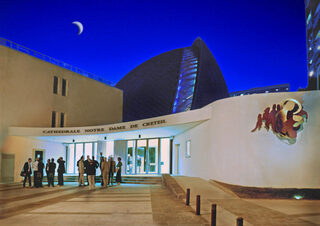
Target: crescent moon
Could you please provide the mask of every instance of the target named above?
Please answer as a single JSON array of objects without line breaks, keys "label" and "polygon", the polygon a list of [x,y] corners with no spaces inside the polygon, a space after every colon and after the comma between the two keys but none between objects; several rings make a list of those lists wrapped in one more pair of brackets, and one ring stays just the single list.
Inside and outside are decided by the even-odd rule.
[{"label": "crescent moon", "polygon": [[80,35],[83,31],[83,27],[82,23],[78,21],[75,21],[71,23],[75,25],[78,27],[78,35]]}]

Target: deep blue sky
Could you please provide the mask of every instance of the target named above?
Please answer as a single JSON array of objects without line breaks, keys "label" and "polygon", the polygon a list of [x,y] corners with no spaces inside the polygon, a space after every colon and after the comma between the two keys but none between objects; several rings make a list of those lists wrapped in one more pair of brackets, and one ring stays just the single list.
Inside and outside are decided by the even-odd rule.
[{"label": "deep blue sky", "polygon": [[[293,91],[306,86],[307,82],[304,0],[213,0],[201,1],[152,0],[142,1],[137,0],[125,1],[116,0],[110,1],[73,1],[69,0],[59,1],[44,0],[40,1],[27,0],[0,0],[0,36],[55,58],[59,59],[90,72],[100,75],[113,82],[117,82],[135,67],[154,56],[176,48],[190,46],[196,37],[200,36],[209,47],[217,61],[224,76],[230,92],[262,86],[289,83]],[[78,37],[76,26],[71,23],[76,20],[82,22],[84,26],[84,32]]]}]

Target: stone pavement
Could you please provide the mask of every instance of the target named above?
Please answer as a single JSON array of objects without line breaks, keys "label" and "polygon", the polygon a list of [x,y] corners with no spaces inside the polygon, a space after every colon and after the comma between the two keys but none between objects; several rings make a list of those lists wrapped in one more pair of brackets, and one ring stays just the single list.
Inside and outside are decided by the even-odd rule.
[{"label": "stone pavement", "polygon": [[184,203],[177,199],[166,189],[160,185],[124,185],[116,186],[105,189],[99,187],[94,191],[89,191],[88,188],[79,188],[74,185],[55,188],[27,189],[19,189],[19,187],[4,188],[0,188],[1,207],[0,225],[105,225],[204,225],[209,223],[200,216],[196,216],[191,208],[184,205]]},{"label": "stone pavement", "polygon": [[175,176],[173,177],[184,190],[190,187],[191,193],[191,198],[190,203],[192,208],[195,209],[196,195],[201,195],[201,214],[209,223],[211,207],[211,204],[217,204],[217,225],[235,225],[236,219],[238,217],[244,217],[244,225],[282,226],[289,225],[297,226],[312,225],[320,225],[320,200],[291,200],[249,199],[240,199],[232,193],[222,188],[217,184],[213,182],[209,182],[200,178],[194,177]]}]

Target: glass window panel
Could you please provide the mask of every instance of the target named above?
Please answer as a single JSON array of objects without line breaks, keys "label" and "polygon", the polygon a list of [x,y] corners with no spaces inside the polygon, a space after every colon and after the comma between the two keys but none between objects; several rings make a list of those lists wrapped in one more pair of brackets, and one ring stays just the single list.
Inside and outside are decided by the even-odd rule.
[{"label": "glass window panel", "polygon": [[90,159],[92,159],[93,154],[92,150],[93,152],[93,148],[92,143],[85,143],[85,153],[86,159],[88,154],[89,155]]},{"label": "glass window panel", "polygon": [[161,164],[160,162],[161,168],[161,173],[169,173],[170,155],[170,139],[168,138],[164,138],[159,142],[161,142],[160,144],[161,152],[160,150],[161,158]]},{"label": "glass window panel", "polygon": [[147,142],[149,142],[148,145],[149,150],[148,157],[149,162],[147,163],[149,164],[148,169],[148,173],[158,173],[158,139],[152,139]]},{"label": "glass window panel", "polygon": [[134,174],[135,172],[135,146],[134,148],[135,141],[128,141],[127,148],[127,161],[126,174]]},{"label": "glass window panel", "polygon": [[138,140],[137,143],[138,146],[146,146],[146,144],[147,140]]},{"label": "glass window panel", "polygon": [[53,93],[56,94],[58,93],[58,77],[56,76],[54,76],[53,87]]},{"label": "glass window panel", "polygon": [[107,141],[106,144],[106,157],[114,156],[114,141]]},{"label": "glass window panel", "polygon": [[78,173],[78,168],[76,164],[79,159],[80,161],[81,156],[83,156],[83,144],[76,144],[76,151],[75,166],[75,173]]},{"label": "glass window panel", "polygon": [[98,142],[94,142],[94,154],[95,152],[94,156],[95,154],[95,158],[98,162],[99,161],[101,160],[97,158],[99,157],[100,159],[100,153],[98,157],[97,143]]},{"label": "glass window panel", "polygon": [[147,172],[148,171],[147,158],[147,150],[146,146],[147,142],[146,140],[138,140],[137,143],[137,157],[136,161],[137,169],[136,173],[139,174],[143,174]]},{"label": "glass window panel", "polygon": [[74,144],[70,144],[69,146],[68,153],[68,161],[67,166],[68,164],[67,173],[74,173]]}]

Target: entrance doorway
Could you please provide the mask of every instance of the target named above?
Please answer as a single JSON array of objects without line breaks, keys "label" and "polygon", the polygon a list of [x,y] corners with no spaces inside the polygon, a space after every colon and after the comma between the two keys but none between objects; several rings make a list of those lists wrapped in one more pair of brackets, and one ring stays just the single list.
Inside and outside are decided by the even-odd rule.
[{"label": "entrance doorway", "polygon": [[160,174],[160,154],[159,149],[160,143],[160,139],[145,139],[128,141],[127,149],[126,174]]},{"label": "entrance doorway", "polygon": [[34,161],[37,157],[40,161],[40,159],[44,160],[45,156],[45,149],[33,149],[32,151],[34,159],[33,157],[33,159]]}]

